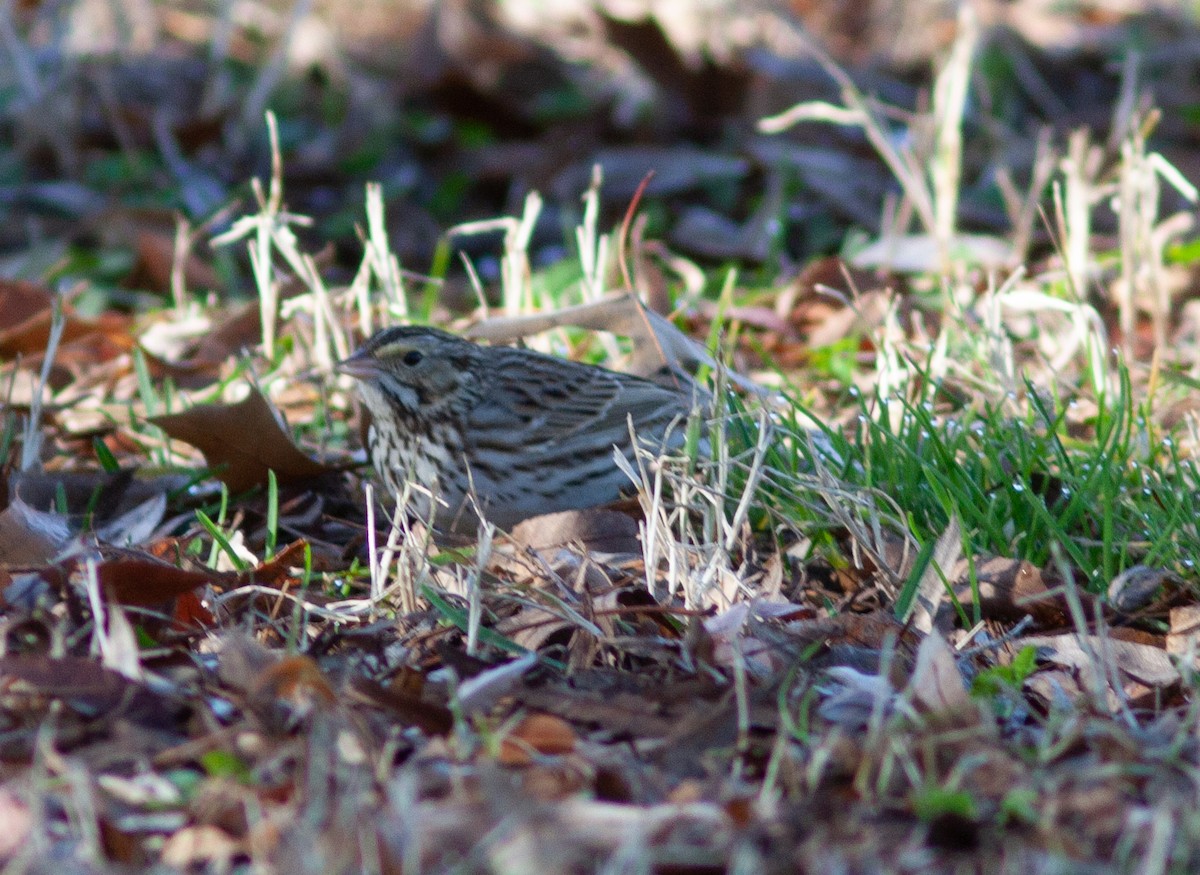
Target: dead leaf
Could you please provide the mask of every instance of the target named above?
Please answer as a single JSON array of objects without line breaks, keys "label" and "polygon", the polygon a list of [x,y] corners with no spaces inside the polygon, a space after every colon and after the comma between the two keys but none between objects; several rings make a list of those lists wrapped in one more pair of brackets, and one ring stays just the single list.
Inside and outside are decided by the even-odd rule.
[{"label": "dead leaf", "polygon": [[68,519],[60,514],[36,511],[18,498],[11,501],[8,507],[0,513],[0,565],[11,567],[40,566],[50,561],[59,551],[70,537],[71,529]]},{"label": "dead leaf", "polygon": [[454,717],[449,709],[437,703],[425,701],[421,696],[394,684],[387,687],[365,677],[355,677],[350,681],[352,692],[372,705],[387,711],[403,725],[415,726],[430,736],[445,736],[453,729]]},{"label": "dead leaf", "polygon": [[[1143,687],[1160,690],[1178,683],[1181,677],[1164,648],[1118,640],[1110,636],[1089,635],[1080,636],[1077,632],[1054,636],[1030,636],[1014,641],[1014,647],[1033,646],[1038,648],[1039,659],[1073,670],[1080,678],[1080,686],[1086,691],[1109,689],[1109,680],[1114,670],[1124,689],[1119,692],[1125,696],[1140,695]],[[1117,703],[1113,698],[1119,691],[1110,691],[1109,705],[1115,707]],[[1110,666],[1100,664],[1103,659],[1112,659],[1116,665]]]},{"label": "dead leaf", "polygon": [[826,682],[817,689],[824,697],[818,707],[818,712],[824,719],[849,729],[860,729],[868,725],[874,715],[888,717],[899,707],[908,713],[910,706],[902,700],[887,678],[880,674],[868,673],[846,666],[836,666],[826,671]]},{"label": "dead leaf", "polygon": [[4,312],[6,323],[10,326],[15,326],[35,316],[50,311],[55,293],[45,286],[18,279],[0,278],[0,312]]},{"label": "dead leaf", "polygon": [[[44,286],[24,281],[0,278],[0,313],[4,314],[3,326],[0,330],[0,360],[11,359],[19,355],[37,361],[48,345],[56,294]],[[105,313],[95,319],[88,319],[78,316],[69,305],[63,305],[64,326],[59,351],[65,355],[66,348],[90,335],[101,335],[101,340],[89,347],[94,354],[88,363],[93,366],[131,348],[134,343],[128,332],[130,321],[126,315],[113,312]],[[67,355],[62,361],[78,365],[78,360],[66,361],[72,357]]]},{"label": "dead leaf", "polygon": [[572,510],[532,517],[517,524],[512,531],[512,539],[517,543],[532,550],[544,550],[579,542],[590,552],[641,554],[638,522],[625,513],[604,508],[593,508],[584,510]]},{"label": "dead leaf", "polygon": [[911,603],[910,614],[912,627],[918,631],[927,634],[932,632],[939,607],[944,601],[953,568],[960,558],[962,550],[962,540],[960,524],[956,516],[952,515],[948,525],[936,543],[933,556],[922,574],[915,597]]},{"label": "dead leaf", "polygon": [[98,564],[97,569],[102,589],[117,603],[128,606],[143,607],[158,606],[180,595],[191,592],[212,582],[217,575],[185,570],[147,557],[143,559],[131,557],[105,561]]},{"label": "dead leaf", "polygon": [[1135,565],[1118,574],[1110,583],[1108,589],[1108,600],[1113,609],[1123,614],[1132,614],[1149,605],[1160,595],[1170,589],[1179,590],[1183,582],[1179,576],[1168,570],[1140,565]]},{"label": "dead leaf", "polygon": [[511,691],[520,680],[537,662],[538,656],[532,653],[517,659],[486,670],[462,682],[458,687],[459,703],[464,714],[476,713],[490,708],[497,700]]},{"label": "dead leaf", "polygon": [[[146,289],[165,294],[171,292],[172,270],[175,258],[175,234],[160,229],[143,227],[137,230],[134,242],[135,261],[123,282],[124,287]],[[189,288],[213,289],[220,285],[220,280],[213,268],[198,257],[195,253],[189,252],[184,259],[183,272],[185,285]]]},{"label": "dead leaf", "polygon": [[196,868],[231,869],[234,858],[243,852],[243,845],[215,826],[200,825],[187,827],[176,832],[164,842],[161,853],[161,859],[168,866],[181,871]]},{"label": "dead leaf", "polygon": [[922,707],[925,711],[940,715],[951,715],[971,718],[971,722],[978,718],[978,713],[968,694],[963,676],[948,644],[938,632],[934,631],[927,635],[919,647],[915,666],[907,690],[915,704]]},{"label": "dead leaf", "polygon": [[503,738],[498,758],[499,762],[505,765],[527,765],[532,762],[531,752],[544,755],[559,755],[569,753],[575,749],[577,738],[573,729],[564,719],[547,714],[531,714],[522,719],[515,729]]},{"label": "dead leaf", "polygon": [[310,544],[302,539],[293,542],[279,551],[269,560],[262,562],[254,568],[241,574],[240,579],[241,584],[261,584],[276,587],[280,587],[294,576],[292,569],[303,565],[305,553]]},{"label": "dead leaf", "polygon": [[197,405],[182,413],[152,417],[148,421],[164,430],[170,437],[189,443],[201,451],[214,474],[234,492],[242,492],[267,482],[269,470],[274,470],[280,483],[292,483],[310,480],[330,472],[330,468],[311,459],[297,448],[268,401],[256,388],[252,387],[250,393],[242,402],[222,405]]},{"label": "dead leaf", "polygon": [[140,659],[140,653],[135,632],[123,609],[117,604],[109,604],[106,610],[106,629],[102,635],[103,626],[99,623],[94,624],[93,639],[93,652],[99,652],[103,666],[118,673],[132,681],[141,681],[143,676]]},{"label": "dead leaf", "polygon": [[169,700],[148,688],[100,665],[96,660],[70,656],[58,658],[23,655],[0,657],[0,688],[9,698],[21,694],[42,699],[58,699],[87,719],[103,716],[109,719],[121,716],[145,725],[163,729],[176,709],[169,707]]},{"label": "dead leaf", "polygon": [[97,537],[104,543],[120,546],[130,546],[144,543],[149,540],[161,522],[166,512],[167,500],[165,491],[152,495],[137,506],[98,526],[96,530]]},{"label": "dead leaf", "polygon": [[[975,582],[978,589],[981,613],[984,618],[1012,621],[1030,614],[1042,627],[1061,626],[1066,620],[1065,603],[1060,595],[1049,596],[1041,569],[1026,561],[999,557],[976,556],[974,560]],[[964,606],[973,605],[975,594],[971,583],[969,562],[964,558],[954,568],[953,586],[956,598]],[[943,612],[954,610],[951,605],[942,605]],[[1091,598],[1085,593],[1081,593],[1081,598]]]},{"label": "dead leaf", "polygon": [[1189,605],[1171,609],[1169,615],[1169,630],[1166,642],[1167,653],[1177,655],[1186,655],[1190,653],[1194,659],[1200,656],[1200,605]]},{"label": "dead leaf", "polygon": [[[9,485],[11,515],[8,521],[0,514],[0,563],[14,564],[4,555],[15,546],[10,539],[15,521],[34,534],[36,539],[22,545],[19,540],[16,545],[28,551],[41,537],[44,546],[53,545],[53,549],[43,560],[62,548],[69,539],[90,525],[98,540],[104,543],[125,546],[142,543],[149,539],[161,521],[166,509],[166,492],[180,484],[180,478],[172,477],[138,480],[130,469],[113,473],[99,472],[51,472],[27,471],[12,475]],[[65,504],[66,514],[58,512],[60,504]]]}]

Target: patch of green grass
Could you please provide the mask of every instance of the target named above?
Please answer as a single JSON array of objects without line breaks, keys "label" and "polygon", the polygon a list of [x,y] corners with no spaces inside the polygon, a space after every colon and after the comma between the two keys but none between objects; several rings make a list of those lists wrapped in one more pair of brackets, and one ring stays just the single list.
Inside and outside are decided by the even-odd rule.
[{"label": "patch of green grass", "polygon": [[[768,452],[756,523],[789,525],[818,544],[829,545],[850,512],[866,525],[909,536],[922,548],[938,538],[954,518],[960,521],[965,556],[985,554],[1023,559],[1044,567],[1057,549],[1093,591],[1100,591],[1117,574],[1134,564],[1153,564],[1189,576],[1200,548],[1200,536],[1190,508],[1200,484],[1196,465],[1150,429],[1145,404],[1134,400],[1127,373],[1116,394],[1087,416],[1076,416],[1074,395],[1048,402],[1033,384],[1027,384],[1022,398],[980,407],[963,405],[928,379],[915,400],[861,396],[857,414],[844,429],[826,430],[816,443],[800,420],[805,407],[795,401],[773,423],[779,435]],[[735,407],[735,421],[729,432],[735,453],[753,446],[757,431],[753,418]]]},{"label": "patch of green grass", "polygon": [[971,795],[965,791],[948,789],[939,787],[926,787],[914,792],[911,799],[914,811],[921,820],[928,822],[947,815],[952,815],[971,820],[977,818],[977,804]]}]

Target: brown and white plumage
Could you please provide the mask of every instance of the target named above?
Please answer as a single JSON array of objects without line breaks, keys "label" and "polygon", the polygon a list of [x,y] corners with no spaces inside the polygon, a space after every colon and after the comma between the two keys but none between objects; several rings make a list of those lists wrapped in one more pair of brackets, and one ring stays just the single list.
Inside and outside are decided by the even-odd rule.
[{"label": "brown and white plumage", "polygon": [[[437,525],[472,529],[476,518],[467,508],[466,496],[473,489],[487,519],[504,528],[536,514],[595,506],[614,500],[632,484],[614,463],[614,446],[631,459],[630,420],[638,437],[661,442],[671,425],[685,419],[692,406],[692,395],[640,378],[523,349],[481,346],[439,330],[423,327],[394,327],[378,332],[338,369],[359,379],[359,393],[374,418],[367,437],[373,461],[381,478],[393,493],[401,495],[407,480],[424,489],[411,491],[413,510],[428,518],[430,507],[423,490],[433,492],[445,503],[436,512]],[[682,441],[682,428],[675,429],[672,446]]]}]

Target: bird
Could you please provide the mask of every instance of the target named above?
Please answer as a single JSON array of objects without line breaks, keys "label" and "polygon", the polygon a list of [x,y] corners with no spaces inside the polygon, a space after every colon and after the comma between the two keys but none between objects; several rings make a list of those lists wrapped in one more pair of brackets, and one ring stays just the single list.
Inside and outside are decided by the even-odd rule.
[{"label": "bird", "polygon": [[678,449],[685,441],[684,421],[702,401],[698,392],[522,348],[481,345],[431,326],[394,326],[377,331],[335,369],[356,379],[358,394],[372,417],[366,436],[367,449],[380,480],[395,498],[408,494],[410,511],[436,528],[460,533],[474,531],[482,518],[504,531],[532,516],[604,505],[618,499],[633,485],[614,460],[614,447],[630,460],[635,456],[630,430],[657,450]]}]

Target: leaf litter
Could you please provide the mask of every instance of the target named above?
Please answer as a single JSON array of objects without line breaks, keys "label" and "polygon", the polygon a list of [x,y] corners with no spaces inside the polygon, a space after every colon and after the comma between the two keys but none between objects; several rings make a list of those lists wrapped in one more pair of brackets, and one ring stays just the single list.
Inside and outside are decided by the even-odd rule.
[{"label": "leaf litter", "polygon": [[[528,252],[506,251],[504,317],[455,324],[595,359],[621,348],[576,327],[627,337],[633,370],[714,371],[719,398],[732,383],[752,415],[719,420],[711,465],[666,458],[630,470],[641,491],[624,506],[534,519],[469,543],[444,543],[364,491],[349,393],[318,368],[354,327],[396,314],[388,251],[422,250],[401,234],[369,256],[373,269],[324,288],[325,262],[305,261],[286,212],[253,226],[273,235],[285,315],[228,300],[191,313],[185,298],[144,325],[119,306],[86,317],[42,283],[3,281],[4,505],[0,512],[0,754],[0,858],[17,872],[52,854],[106,867],[375,871],[1060,871],[1065,866],[1187,872],[1198,860],[1194,571],[1147,532],[1117,544],[1110,510],[1072,505],[1080,474],[1067,450],[1103,431],[1104,405],[1083,391],[1068,401],[1055,384],[1107,374],[1088,348],[1105,331],[1131,346],[1130,379],[1149,394],[1163,375],[1139,367],[1168,329],[1185,341],[1188,322],[1128,302],[1155,289],[1142,276],[1089,263],[1112,306],[1051,294],[1075,264],[1078,212],[1060,216],[1063,254],[1035,239],[1036,261],[999,287],[977,264],[1010,263],[1014,255],[984,203],[966,202],[987,234],[938,236],[938,193],[910,174],[909,204],[928,203],[930,228],[874,227],[888,174],[861,155],[879,119],[841,90],[865,136],[800,134],[781,157],[770,140],[727,148],[594,142],[587,158],[534,138],[542,181],[559,203],[574,199],[603,164],[597,203],[627,205],[652,165],[665,165],[645,194],[676,200],[668,246],[629,226],[630,282],[692,283],[698,258],[761,263],[791,243],[769,237],[785,187],[770,153],[791,163],[823,208],[878,231],[868,244],[759,289],[731,274],[739,299],[685,299],[675,324],[624,297],[533,301]],[[663,123],[700,135],[775,65],[678,28],[680,22],[601,3],[593,47],[618,46]],[[549,135],[500,74],[564,65],[536,39],[487,21],[471,21],[474,39],[448,45],[422,81],[438,111],[532,138]],[[164,120],[124,91],[115,78],[125,148],[157,142],[187,210],[225,200],[230,180],[200,164],[230,108],[174,99],[202,109]],[[899,434],[885,455],[979,463],[973,518],[930,512],[922,499],[947,496],[952,474],[929,464],[924,494],[858,475],[887,461],[851,451]],[[190,253],[135,221],[128,281],[161,293],[218,277],[208,253]],[[1013,443],[1000,458],[957,439],[952,422],[973,406],[1036,409],[1039,397],[1061,398],[1067,412],[1027,423],[1044,453]],[[329,178],[341,131],[295,155],[295,193],[303,201]],[[844,58],[889,41],[854,16],[833,20],[810,22]],[[1098,154],[1073,145],[1077,168],[1065,182],[1072,205],[1101,200]],[[1030,43],[1011,52],[1025,99],[1054,104]],[[448,158],[443,169],[506,167],[513,140]],[[34,137],[67,165],[91,136],[85,125]],[[944,308],[929,307],[930,277],[953,254]],[[1006,543],[976,538],[990,516],[1010,515]],[[745,392],[748,374],[784,387],[801,414],[770,392]],[[1175,541],[1192,546],[1186,502],[1171,516]],[[767,177],[760,202],[729,198],[758,174]],[[79,215],[96,209],[86,191],[57,191]],[[1104,448],[1114,470],[1137,465],[1115,440]],[[846,404],[846,369],[874,408]],[[1064,539],[1045,519],[1052,509],[1079,523]],[[451,322],[447,288],[424,317]],[[1179,232],[1165,220],[1152,228],[1160,249]],[[1171,365],[1188,366],[1195,343],[1177,343]],[[638,115],[614,97],[611,123]],[[715,357],[695,339],[727,334]],[[905,168],[913,155],[895,152],[882,163]],[[447,19],[476,14],[447,3]],[[1190,297],[1186,269],[1171,278]],[[794,508],[820,509],[802,525]]]}]

